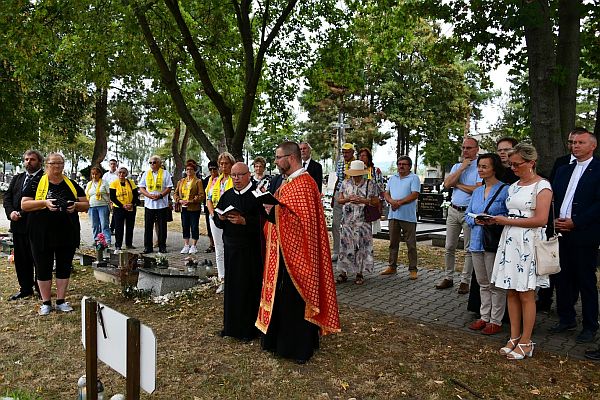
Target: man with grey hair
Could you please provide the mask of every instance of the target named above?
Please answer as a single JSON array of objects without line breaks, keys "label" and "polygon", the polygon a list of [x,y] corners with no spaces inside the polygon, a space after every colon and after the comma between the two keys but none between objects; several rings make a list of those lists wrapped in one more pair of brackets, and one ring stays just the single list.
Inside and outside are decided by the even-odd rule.
[{"label": "man with grey hair", "polygon": [[308,142],[304,141],[299,143],[300,151],[301,152],[302,166],[309,174],[315,181],[320,192],[322,192],[323,174],[323,170],[321,164],[311,159],[311,154],[312,148]]},{"label": "man with grey hair", "polygon": [[15,300],[31,296],[33,293],[35,284],[34,275],[34,263],[31,251],[30,243],[27,232],[27,224],[28,214],[22,210],[21,205],[22,194],[24,189],[32,184],[37,184],[43,174],[42,165],[43,157],[39,151],[35,150],[27,150],[23,156],[23,163],[25,172],[15,175],[11,181],[8,189],[3,198],[3,205],[7,217],[10,221],[10,228],[13,235],[15,270],[20,287],[20,291],[11,296],[8,300]]},{"label": "man with grey hair", "polygon": [[138,186],[140,191],[145,197],[144,205],[145,211],[144,247],[143,254],[153,253],[153,230],[155,221],[158,227],[158,245],[160,253],[166,253],[167,224],[168,210],[168,198],[173,186],[171,174],[162,167],[162,162],[159,156],[154,155],[149,158],[150,169],[144,172],[140,179]]}]

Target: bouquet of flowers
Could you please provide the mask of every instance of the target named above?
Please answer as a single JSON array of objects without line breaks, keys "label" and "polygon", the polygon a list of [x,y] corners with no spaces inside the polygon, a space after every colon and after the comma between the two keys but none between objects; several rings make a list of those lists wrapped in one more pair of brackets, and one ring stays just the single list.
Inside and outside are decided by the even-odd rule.
[{"label": "bouquet of flowers", "polygon": [[108,242],[107,244],[106,238],[103,233],[99,233],[96,238],[95,243],[95,247],[97,251],[99,251],[107,248],[108,246]]},{"label": "bouquet of flowers", "polygon": [[441,204],[441,208],[444,209],[448,209],[450,207],[451,203],[450,201],[446,200],[444,200]]}]

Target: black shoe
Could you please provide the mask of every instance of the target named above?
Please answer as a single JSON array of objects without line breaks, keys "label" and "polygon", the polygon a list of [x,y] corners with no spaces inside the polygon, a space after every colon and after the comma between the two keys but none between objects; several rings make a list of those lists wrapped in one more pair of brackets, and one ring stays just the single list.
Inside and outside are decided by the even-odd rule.
[{"label": "black shoe", "polygon": [[126,249],[136,249],[136,247],[132,245],[126,245]]},{"label": "black shoe", "polygon": [[596,333],[596,331],[592,331],[588,329],[583,329],[577,336],[575,340],[577,344],[578,343],[589,343],[594,342]]},{"label": "black shoe", "polygon": [[13,301],[29,297],[33,295],[33,292],[24,292],[20,291],[16,293],[9,298],[9,301]]},{"label": "black shoe", "polygon": [[559,323],[549,328],[549,332],[552,333],[561,333],[567,331],[573,331],[577,328],[577,324],[576,323],[570,324],[565,324]]},{"label": "black shoe", "polygon": [[165,254],[163,253],[168,253],[168,252],[166,248],[162,248],[158,250],[160,251],[158,252]]},{"label": "black shoe", "polygon": [[584,357],[588,359],[596,361],[600,361],[600,346],[598,349],[594,350],[589,350],[585,351]]},{"label": "black shoe", "polygon": [[143,254],[148,254],[153,253],[153,249],[145,249],[140,253]]}]

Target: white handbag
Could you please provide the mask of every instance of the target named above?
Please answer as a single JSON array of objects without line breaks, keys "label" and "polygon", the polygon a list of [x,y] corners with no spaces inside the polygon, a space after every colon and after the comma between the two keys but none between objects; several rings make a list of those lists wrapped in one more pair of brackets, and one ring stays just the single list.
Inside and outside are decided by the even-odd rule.
[{"label": "white handbag", "polygon": [[[559,239],[560,234],[557,234],[553,226],[552,236],[547,241],[539,237],[537,230],[534,236],[534,245],[536,269],[536,275],[548,275],[555,274],[561,271],[559,253]],[[535,209],[536,205],[537,189],[539,181],[537,182],[534,188],[531,209]],[[552,216],[554,221],[554,201],[552,201]]]}]

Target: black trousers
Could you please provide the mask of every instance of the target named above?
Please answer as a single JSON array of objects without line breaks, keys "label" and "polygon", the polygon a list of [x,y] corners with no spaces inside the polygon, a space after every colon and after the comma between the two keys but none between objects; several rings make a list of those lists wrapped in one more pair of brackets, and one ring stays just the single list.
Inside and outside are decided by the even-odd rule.
[{"label": "black trousers", "polygon": [[582,321],[583,329],[598,331],[598,315],[599,311],[597,281],[595,276],[598,246],[576,246],[570,238],[561,239],[559,248],[561,271],[556,276],[555,280],[556,286],[556,305],[560,322],[564,324],[572,324],[576,322],[576,313],[574,307],[581,295]]},{"label": "black trousers", "polygon": [[158,243],[159,251],[164,252],[166,249],[167,225],[168,208],[154,209],[145,208],[144,241],[144,248],[147,250],[153,249],[153,240],[154,224],[156,223],[158,227]]},{"label": "black trousers", "polygon": [[113,207],[113,216],[115,227],[115,248],[121,248],[123,243],[123,237],[125,232],[125,244],[128,246],[132,246],[134,228],[136,213],[136,208],[133,208],[133,211],[128,211],[121,208]]},{"label": "black trousers", "polygon": [[16,273],[20,288],[20,293],[27,294],[33,293],[33,288],[35,283],[34,274],[34,262],[31,249],[29,237],[28,237],[27,233],[13,233],[14,253],[14,260]]}]

